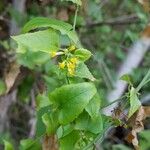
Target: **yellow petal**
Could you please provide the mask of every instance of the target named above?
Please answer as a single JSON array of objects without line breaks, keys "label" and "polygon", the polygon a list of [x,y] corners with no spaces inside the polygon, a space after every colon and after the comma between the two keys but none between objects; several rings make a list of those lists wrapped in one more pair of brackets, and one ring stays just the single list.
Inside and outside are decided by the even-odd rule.
[{"label": "yellow petal", "polygon": [[70,45],[68,49],[70,51],[74,51],[76,48],[76,46],[74,45]]},{"label": "yellow petal", "polygon": [[64,69],[66,64],[64,63],[66,62],[61,62],[63,63],[59,63],[59,68]]},{"label": "yellow petal", "polygon": [[57,52],[54,52],[54,51],[50,53],[50,55],[52,58],[56,56],[57,56]]},{"label": "yellow petal", "polygon": [[70,59],[71,62],[75,64],[77,63],[78,59],[75,57],[74,57]]}]

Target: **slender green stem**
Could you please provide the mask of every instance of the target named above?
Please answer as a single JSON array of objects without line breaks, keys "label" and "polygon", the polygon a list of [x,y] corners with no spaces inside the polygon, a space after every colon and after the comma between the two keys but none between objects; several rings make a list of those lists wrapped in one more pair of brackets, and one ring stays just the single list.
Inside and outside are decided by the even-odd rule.
[{"label": "slender green stem", "polygon": [[145,76],[136,89],[137,91],[138,92],[144,85],[150,81],[150,68]]},{"label": "slender green stem", "polygon": [[66,76],[66,80],[67,84],[70,84],[70,82],[67,74]]},{"label": "slender green stem", "polygon": [[117,102],[122,100],[122,99],[126,97],[126,95],[125,95],[121,97],[120,98],[115,100],[108,104],[104,105],[101,109],[105,108]]},{"label": "slender green stem", "polygon": [[75,31],[76,26],[77,16],[79,8],[79,5],[77,5],[75,13],[73,26],[73,31]]}]

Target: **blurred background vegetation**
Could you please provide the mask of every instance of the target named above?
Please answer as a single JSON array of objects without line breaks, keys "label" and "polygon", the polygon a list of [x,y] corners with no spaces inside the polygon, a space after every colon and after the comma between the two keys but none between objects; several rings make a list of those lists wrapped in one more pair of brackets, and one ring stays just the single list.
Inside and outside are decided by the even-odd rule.
[{"label": "blurred background vegetation", "polygon": [[[59,78],[59,72],[54,62],[49,60],[50,56],[42,52],[31,53],[30,51],[25,54],[16,54],[16,46],[11,40],[9,36],[19,34],[21,31],[21,27],[30,19],[38,16],[42,16],[59,19],[73,24],[74,13],[76,8],[71,2],[64,2],[60,0],[0,0],[0,96],[0,143],[1,145],[0,149],[3,149],[3,138],[12,141],[16,146],[21,138],[34,137],[35,133],[35,114],[34,110],[36,106],[35,101],[37,94],[43,86],[43,81],[46,81],[46,88],[50,91],[63,84],[63,80],[61,76]],[[142,32],[149,22],[149,14],[145,12],[142,6],[135,0],[111,0],[113,1],[105,0],[82,0],[83,4],[77,17],[77,32],[84,47],[90,50],[93,54],[93,56],[88,63],[92,72],[97,79],[96,84],[102,100],[102,105],[107,104],[107,94],[114,88],[116,79],[117,71],[121,66],[127,56],[128,56],[129,48],[136,41],[140,38]],[[130,146],[124,139],[124,135],[126,131],[119,130],[119,134],[115,128],[102,144],[102,148],[108,150],[126,150],[131,149],[124,145]],[[138,67],[132,70],[131,75],[134,85],[138,85],[150,67],[150,51],[147,51],[146,55],[142,58],[142,61]],[[150,131],[149,120],[146,120],[145,125],[146,129],[140,135],[140,143],[143,147],[142,150],[146,150],[150,149],[150,143],[145,141],[149,141]],[[146,104],[149,104],[150,100],[150,85],[148,84],[141,90],[141,99],[144,99]],[[4,94],[8,88],[6,84],[12,80],[14,83],[7,94]],[[16,62],[21,65],[19,74],[16,73]],[[68,42],[67,38],[62,37],[62,44],[66,45]],[[44,96],[39,95],[37,99],[44,99]]]}]

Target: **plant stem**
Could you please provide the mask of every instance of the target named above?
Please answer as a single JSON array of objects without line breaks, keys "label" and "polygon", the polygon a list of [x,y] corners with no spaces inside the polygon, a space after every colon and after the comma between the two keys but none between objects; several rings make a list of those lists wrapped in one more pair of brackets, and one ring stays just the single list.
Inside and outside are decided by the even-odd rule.
[{"label": "plant stem", "polygon": [[121,97],[120,98],[115,100],[108,104],[104,105],[101,109],[105,108],[117,102],[122,100],[122,99],[126,97],[126,95],[125,95]]},{"label": "plant stem", "polygon": [[75,31],[77,18],[77,14],[79,9],[79,5],[77,5],[75,13],[73,26],[73,31]]},{"label": "plant stem", "polygon": [[68,76],[66,74],[66,80],[67,84],[71,84],[70,83]]},{"label": "plant stem", "polygon": [[142,80],[136,89],[137,91],[138,92],[144,85],[150,81],[150,68],[147,73]]}]

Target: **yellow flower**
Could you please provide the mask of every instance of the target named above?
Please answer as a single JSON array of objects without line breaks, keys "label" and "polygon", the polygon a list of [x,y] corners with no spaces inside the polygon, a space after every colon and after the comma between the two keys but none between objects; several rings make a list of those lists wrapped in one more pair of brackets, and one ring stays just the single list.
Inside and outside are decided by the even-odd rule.
[{"label": "yellow flower", "polygon": [[60,69],[64,69],[66,65],[64,61],[60,63],[59,62],[59,67]]},{"label": "yellow flower", "polygon": [[57,56],[57,52],[54,51],[50,53],[50,55],[52,58],[56,56]]},{"label": "yellow flower", "polygon": [[71,62],[69,62],[67,64],[68,72],[72,77],[75,73],[75,64]]},{"label": "yellow flower", "polygon": [[74,64],[76,64],[78,60],[76,57],[74,57],[69,60]]},{"label": "yellow flower", "polygon": [[70,76],[74,76],[75,75],[75,71],[71,69],[68,70]]},{"label": "yellow flower", "polygon": [[67,66],[69,69],[74,69],[75,68],[75,64],[70,62],[69,63],[68,61]]},{"label": "yellow flower", "polygon": [[70,51],[74,51],[76,49],[75,45],[70,45],[68,49]]}]

